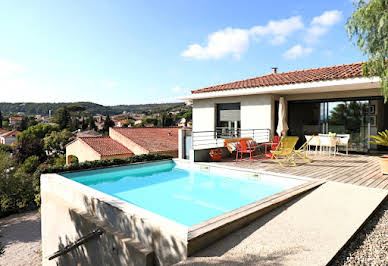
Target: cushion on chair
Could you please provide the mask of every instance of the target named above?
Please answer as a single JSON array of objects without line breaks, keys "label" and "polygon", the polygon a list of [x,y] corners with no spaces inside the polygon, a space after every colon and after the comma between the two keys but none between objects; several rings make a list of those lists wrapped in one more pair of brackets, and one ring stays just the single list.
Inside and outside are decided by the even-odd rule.
[{"label": "cushion on chair", "polygon": [[246,142],[247,144],[247,150],[254,150],[257,145],[257,144],[254,140],[251,140]]}]

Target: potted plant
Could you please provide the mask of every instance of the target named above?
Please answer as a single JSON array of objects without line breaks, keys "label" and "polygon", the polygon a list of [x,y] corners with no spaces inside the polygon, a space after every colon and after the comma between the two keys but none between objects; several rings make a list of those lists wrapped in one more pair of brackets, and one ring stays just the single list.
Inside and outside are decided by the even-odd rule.
[{"label": "potted plant", "polygon": [[222,150],[218,148],[216,149],[211,149],[209,153],[210,159],[213,161],[220,161],[222,157]]},{"label": "potted plant", "polygon": [[[373,140],[369,142],[369,143],[388,147],[388,129],[387,129],[384,131],[378,132],[376,136],[372,136],[369,138],[373,139]],[[382,173],[388,175],[388,155],[384,155],[380,157],[380,164]]]}]

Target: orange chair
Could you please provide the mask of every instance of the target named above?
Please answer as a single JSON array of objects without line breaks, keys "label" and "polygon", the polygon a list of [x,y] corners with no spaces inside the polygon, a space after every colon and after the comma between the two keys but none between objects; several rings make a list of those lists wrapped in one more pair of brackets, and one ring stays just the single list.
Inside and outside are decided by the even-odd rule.
[{"label": "orange chair", "polygon": [[277,149],[280,142],[281,138],[280,136],[274,136],[272,139],[272,141],[268,146],[270,145],[270,149],[268,151],[267,146],[267,144],[264,145],[266,145],[265,148],[265,157],[272,159],[273,157],[273,153],[271,153],[271,151],[275,151]]},{"label": "orange chair", "polygon": [[237,144],[236,161],[237,163],[238,159],[238,155],[240,154],[240,159],[242,160],[244,152],[245,153],[249,153],[250,155],[250,161],[253,161],[253,152],[255,151],[256,147],[255,145],[248,145],[247,140],[240,140],[239,144]]}]

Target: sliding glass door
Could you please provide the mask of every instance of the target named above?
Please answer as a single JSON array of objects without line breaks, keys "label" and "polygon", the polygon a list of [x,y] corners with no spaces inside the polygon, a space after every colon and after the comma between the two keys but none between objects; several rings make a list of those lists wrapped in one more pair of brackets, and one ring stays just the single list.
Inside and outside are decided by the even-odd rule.
[{"label": "sliding glass door", "polygon": [[301,140],[299,144],[303,143],[304,139],[304,135],[328,134],[330,132],[338,134],[350,134],[349,150],[357,152],[367,152],[371,150],[382,149],[368,143],[369,137],[377,133],[377,131],[385,130],[388,126],[388,112],[385,112],[388,105],[384,104],[382,98],[376,97],[367,99],[343,99],[300,101],[288,102],[289,134],[299,136]]}]

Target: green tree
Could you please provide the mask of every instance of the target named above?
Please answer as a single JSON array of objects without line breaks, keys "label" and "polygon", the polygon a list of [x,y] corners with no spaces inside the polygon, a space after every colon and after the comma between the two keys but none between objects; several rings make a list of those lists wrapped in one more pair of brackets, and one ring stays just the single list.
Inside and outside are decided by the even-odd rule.
[{"label": "green tree", "polygon": [[89,131],[90,130],[97,130],[97,125],[96,127],[95,121],[92,115],[89,115],[87,121]]},{"label": "green tree", "polygon": [[34,202],[35,197],[34,178],[32,174],[29,174],[24,171],[24,167],[17,168],[14,162],[8,153],[0,152],[0,217],[23,210],[36,207],[35,200]]},{"label": "green tree", "polygon": [[49,134],[53,131],[58,131],[58,127],[57,126],[53,126],[49,124],[37,124],[37,125],[29,127],[29,128],[21,133],[22,134],[17,135],[17,139],[19,140],[24,139],[36,139],[34,138],[42,139],[48,134]]},{"label": "green tree", "polygon": [[357,8],[348,20],[346,27],[351,40],[354,40],[359,49],[368,57],[368,61],[362,66],[363,75],[371,77],[376,76],[380,77],[381,81],[381,89],[386,102],[388,98],[388,18],[388,0],[372,0],[368,1],[364,0],[359,0],[355,4]]},{"label": "green tree", "polygon": [[19,140],[18,141],[14,149],[14,153],[13,154],[15,158],[18,163],[23,163],[28,157],[36,155],[40,160],[42,163],[47,157],[47,156],[44,150],[44,144],[42,139],[40,139],[36,138],[32,139],[23,138]]},{"label": "green tree", "polygon": [[19,131],[23,131],[27,129],[28,127],[28,119],[25,115],[24,118],[23,116],[21,122],[17,128]]},{"label": "green tree", "polygon": [[62,155],[66,154],[66,144],[72,141],[73,137],[72,133],[65,129],[59,132],[54,131],[50,133],[51,134],[44,138],[44,148],[47,153],[56,157]]},{"label": "green tree", "polygon": [[114,127],[115,123],[114,122],[110,117],[108,114],[104,122],[103,127],[103,132],[109,132],[109,128],[112,127]]},{"label": "green tree", "polygon": [[20,167],[18,170],[18,171],[22,171],[28,174],[33,174],[36,170],[40,163],[39,158],[38,156],[34,155],[29,157],[28,157]]},{"label": "green tree", "polygon": [[71,118],[70,113],[66,107],[63,107],[56,110],[54,116],[53,121],[59,125],[59,127],[61,130],[66,128],[70,126],[71,120]]},{"label": "green tree", "polygon": [[0,111],[0,128],[4,127],[3,126],[3,118],[1,110]]}]

